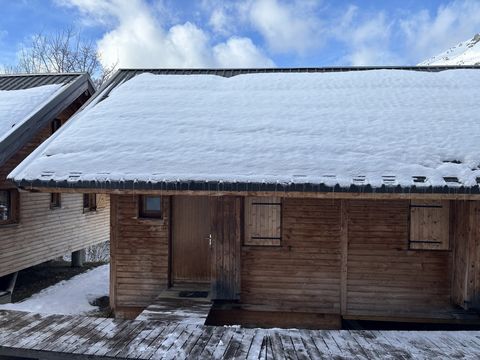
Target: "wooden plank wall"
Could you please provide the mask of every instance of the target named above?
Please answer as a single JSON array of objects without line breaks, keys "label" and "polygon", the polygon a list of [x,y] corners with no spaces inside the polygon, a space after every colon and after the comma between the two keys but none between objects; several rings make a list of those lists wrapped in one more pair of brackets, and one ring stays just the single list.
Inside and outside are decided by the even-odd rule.
[{"label": "wooden plank wall", "polygon": [[217,197],[211,202],[212,234],[213,240],[212,257],[212,298],[218,300],[235,300],[240,298],[241,287],[240,280],[241,252],[241,238],[242,232],[241,227],[242,199],[238,197]]},{"label": "wooden plank wall", "polygon": [[454,243],[453,254],[453,265],[452,298],[454,303],[466,309],[480,309],[480,209],[480,204],[475,201],[463,201],[461,202],[454,202],[452,207],[455,212],[453,230]]},{"label": "wooden plank wall", "polygon": [[125,308],[142,308],[148,306],[168,285],[170,208],[170,197],[162,197],[163,219],[142,219],[138,217],[138,195],[111,195],[111,304],[120,318],[126,312]]},{"label": "wooden plank wall", "polygon": [[83,248],[109,240],[109,195],[96,195],[103,198],[98,202],[97,211],[83,214],[83,194],[61,194],[62,207],[54,210],[50,209],[50,193],[38,193],[20,192],[20,219],[18,224],[0,225],[0,276],[5,275],[35,265]]},{"label": "wooden plank wall", "polygon": [[408,241],[409,227],[408,223],[409,209],[409,201],[348,201],[348,257],[347,298],[346,311],[350,315],[400,316],[422,312],[426,313],[450,306],[450,276],[452,255],[450,251],[417,251],[408,249]]},{"label": "wooden plank wall", "polygon": [[341,210],[340,201],[328,200],[283,198],[282,213],[282,237],[281,246],[277,247],[261,246],[243,246],[242,251],[241,278],[241,302],[248,308],[257,310],[305,312],[314,312],[334,314],[340,314],[340,214]]}]

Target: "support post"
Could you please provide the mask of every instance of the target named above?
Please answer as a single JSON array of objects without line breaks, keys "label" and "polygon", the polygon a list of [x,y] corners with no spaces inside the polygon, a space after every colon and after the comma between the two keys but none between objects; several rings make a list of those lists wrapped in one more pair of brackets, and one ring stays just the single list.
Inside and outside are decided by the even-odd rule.
[{"label": "support post", "polygon": [[347,311],[347,290],[348,268],[348,204],[347,200],[341,200],[341,263],[340,286],[340,303],[341,315],[345,315]]},{"label": "support post", "polygon": [[72,251],[71,260],[71,266],[74,267],[83,267],[83,263],[85,260],[85,249],[83,249],[73,252]]}]

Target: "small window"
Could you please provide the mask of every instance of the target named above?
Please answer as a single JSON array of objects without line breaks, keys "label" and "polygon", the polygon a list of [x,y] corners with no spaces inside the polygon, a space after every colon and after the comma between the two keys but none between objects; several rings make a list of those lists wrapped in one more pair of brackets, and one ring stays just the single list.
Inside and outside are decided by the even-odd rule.
[{"label": "small window", "polygon": [[139,198],[139,217],[144,218],[149,218],[162,219],[162,205],[161,196],[140,195]]},{"label": "small window", "polygon": [[62,121],[59,119],[54,119],[51,124],[51,134],[55,133],[62,125]]},{"label": "small window", "polygon": [[249,197],[245,199],[245,236],[244,245],[259,246],[279,246],[281,243],[281,211],[282,207],[280,198],[275,197],[261,198],[255,198]]},{"label": "small window", "polygon": [[410,208],[410,235],[409,248],[415,250],[449,250],[449,201],[416,201],[411,203]]},{"label": "small window", "polygon": [[54,209],[61,208],[61,194],[59,193],[51,193],[50,206],[51,209]]},{"label": "small window", "polygon": [[87,212],[96,211],[97,207],[96,196],[96,194],[84,194],[83,197],[83,206],[84,212]]},{"label": "small window", "polygon": [[6,224],[13,223],[17,222],[18,218],[18,194],[17,190],[0,190],[0,224]]}]

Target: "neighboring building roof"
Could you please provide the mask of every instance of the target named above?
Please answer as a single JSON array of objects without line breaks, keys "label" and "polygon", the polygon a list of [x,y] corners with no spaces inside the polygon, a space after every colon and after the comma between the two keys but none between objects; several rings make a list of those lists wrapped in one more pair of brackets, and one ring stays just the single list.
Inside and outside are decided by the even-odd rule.
[{"label": "neighboring building roof", "polygon": [[83,93],[87,91],[93,95],[94,89],[93,84],[87,74],[28,74],[0,75],[0,166],[14,154],[42,128],[57,116]]},{"label": "neighboring building roof", "polygon": [[388,68],[249,69],[205,70],[121,70],[78,115],[39,148],[9,175],[20,185],[27,186],[134,189],[219,190],[338,191],[428,192],[453,191],[478,192],[477,180],[480,176],[480,71],[474,67],[424,67]]}]

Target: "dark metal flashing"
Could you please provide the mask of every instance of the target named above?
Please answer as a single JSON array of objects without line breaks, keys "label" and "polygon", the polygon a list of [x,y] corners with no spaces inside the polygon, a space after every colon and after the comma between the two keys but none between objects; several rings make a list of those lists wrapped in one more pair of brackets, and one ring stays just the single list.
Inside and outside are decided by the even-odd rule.
[{"label": "dark metal flashing", "polygon": [[367,66],[345,67],[307,67],[285,68],[234,68],[212,69],[199,68],[181,69],[151,69],[146,68],[142,69],[119,69],[98,93],[100,97],[100,101],[107,97],[112,89],[140,74],[145,73],[151,73],[157,75],[215,75],[227,78],[243,74],[264,73],[320,73],[343,72],[365,71],[374,70],[401,70],[427,72],[438,72],[446,70],[465,69],[480,69],[480,66],[472,65],[466,66]]},{"label": "dark metal flashing", "polygon": [[64,88],[56,97],[23,123],[17,126],[13,132],[6,138],[0,142],[0,167],[25,144],[33,138],[38,131],[39,131],[56,117],[74,101],[85,92],[91,95],[95,92],[94,86],[88,74],[40,74],[38,75],[10,75],[0,76],[0,90],[13,90],[26,89],[39,86],[51,84],[64,84]]},{"label": "dark metal flashing", "polygon": [[276,183],[242,182],[200,181],[156,182],[134,181],[69,181],[39,180],[30,181],[24,180],[16,181],[18,186],[26,189],[45,188],[68,189],[84,189],[138,191],[196,191],[219,192],[279,192],[330,193],[367,193],[390,194],[427,194],[476,195],[480,194],[480,186],[464,187],[466,186],[449,187],[417,186],[413,185],[409,187],[395,186],[389,186],[373,187],[370,185],[351,185],[348,187],[341,187],[340,185],[328,186],[324,184],[304,183]]},{"label": "dark metal flashing", "polygon": [[56,84],[61,84],[65,85],[75,80],[80,76],[84,74],[81,73],[71,73],[67,74],[14,74],[0,75],[0,90],[18,90],[31,88],[40,86]]}]

